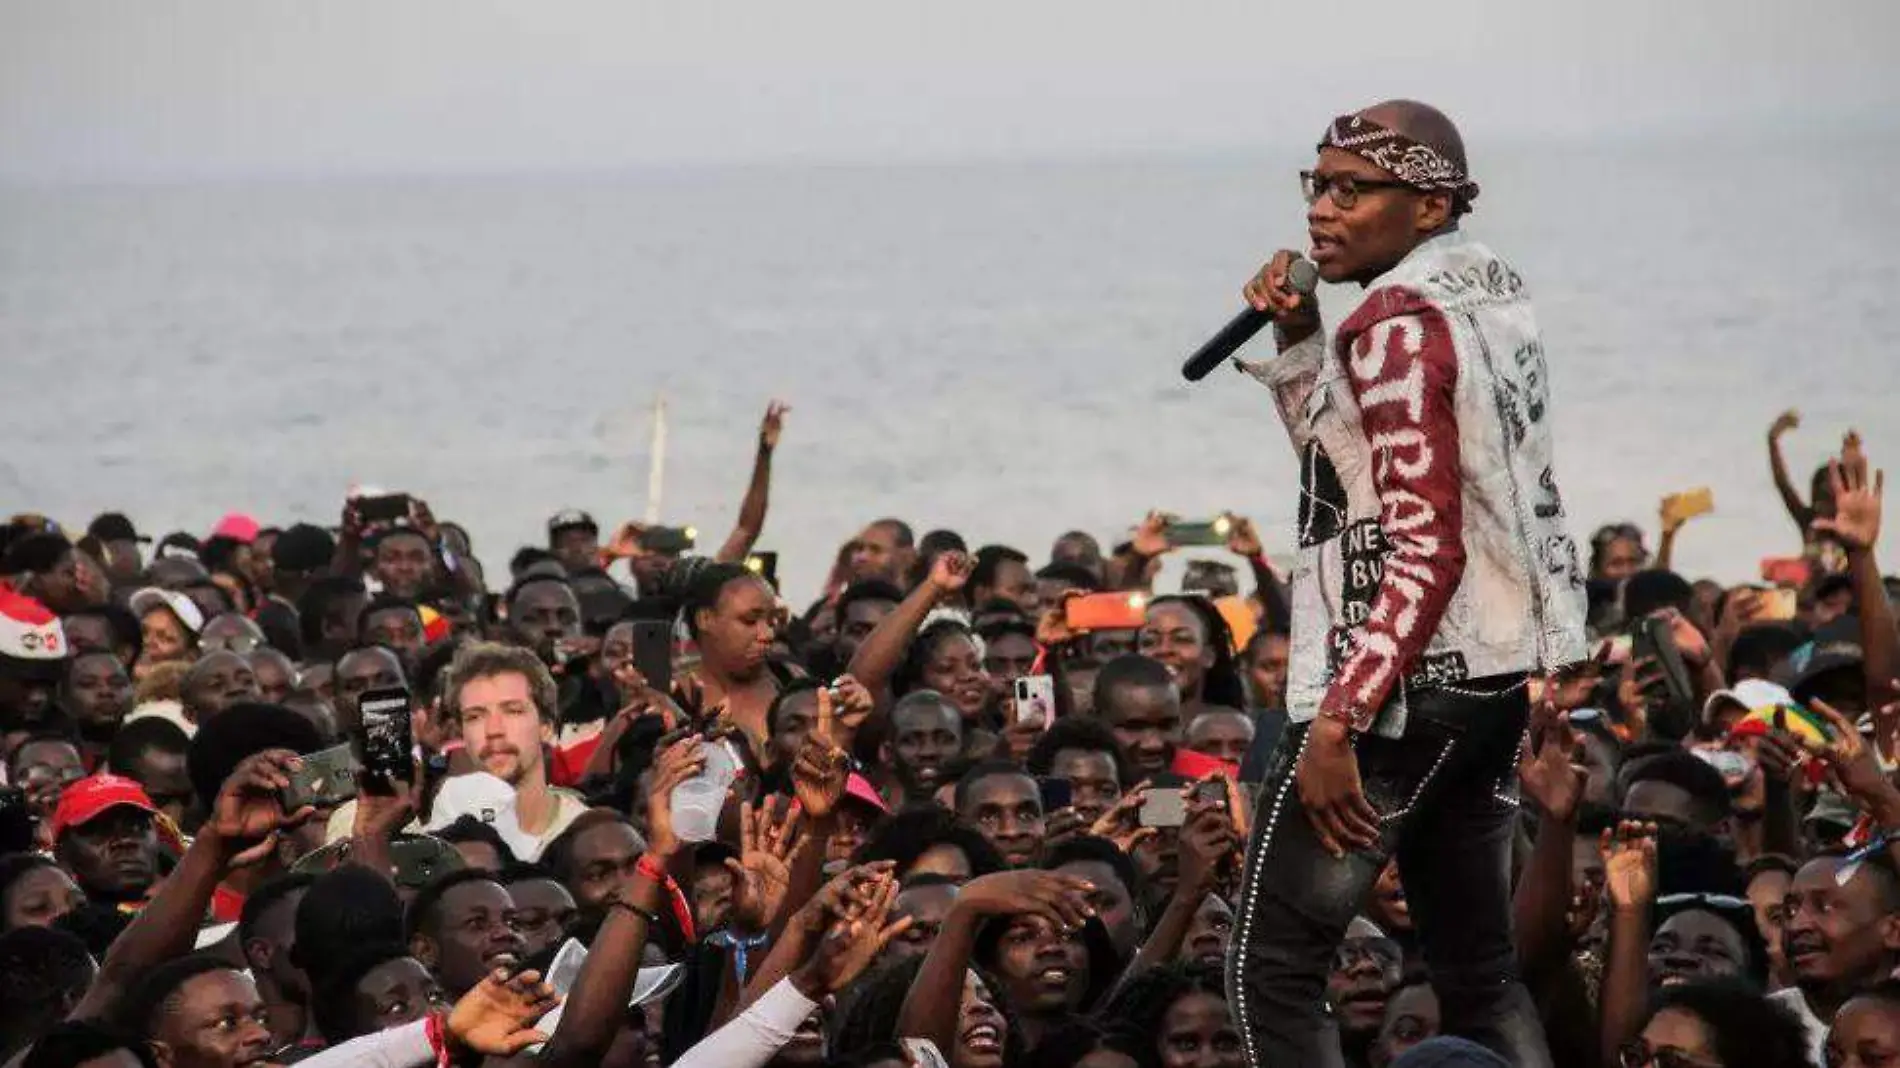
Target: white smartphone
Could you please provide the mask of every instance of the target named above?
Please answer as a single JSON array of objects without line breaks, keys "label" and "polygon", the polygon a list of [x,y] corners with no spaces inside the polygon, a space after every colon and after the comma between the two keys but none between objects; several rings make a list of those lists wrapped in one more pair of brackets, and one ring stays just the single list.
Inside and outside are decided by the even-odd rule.
[{"label": "white smartphone", "polygon": [[1046,730],[1054,718],[1055,702],[1055,685],[1052,675],[1024,675],[1014,681],[1015,713],[1017,722],[1036,726]]}]

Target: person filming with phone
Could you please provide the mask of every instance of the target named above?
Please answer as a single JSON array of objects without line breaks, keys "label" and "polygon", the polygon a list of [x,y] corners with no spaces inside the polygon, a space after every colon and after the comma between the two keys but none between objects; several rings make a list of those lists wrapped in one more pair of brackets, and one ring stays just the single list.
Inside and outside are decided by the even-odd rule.
[{"label": "person filming with phone", "polygon": [[1478,195],[1457,127],[1440,111],[1414,101],[1390,101],[1332,120],[1303,179],[1313,266],[1326,283],[1355,283],[1367,292],[1328,340],[1316,299],[1288,282],[1299,254],[1279,251],[1244,289],[1251,306],[1273,316],[1278,357],[1243,367],[1271,390],[1301,461],[1286,732],[1267,769],[1245,871],[1228,977],[1250,1064],[1341,1065],[1338,1031],[1316,997],[1349,923],[1387,858],[1395,855],[1441,1005],[1444,1032],[1481,1043],[1517,1066],[1552,1063],[1535,1006],[1515,975],[1508,880],[1518,748],[1528,720],[1527,676],[1584,659],[1584,574],[1567,530],[1553,464],[1548,375],[1537,321],[1520,274],[1459,226]]}]

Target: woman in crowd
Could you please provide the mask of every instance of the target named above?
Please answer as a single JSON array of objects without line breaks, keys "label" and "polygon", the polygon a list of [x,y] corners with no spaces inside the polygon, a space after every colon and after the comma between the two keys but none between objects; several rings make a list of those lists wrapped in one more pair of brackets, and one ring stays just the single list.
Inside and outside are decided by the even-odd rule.
[{"label": "woman in crowd", "polygon": [[1242,710],[1250,707],[1242,681],[1229,626],[1211,603],[1197,596],[1162,596],[1150,602],[1138,636],[1137,651],[1166,665],[1180,691],[1184,724],[1208,707]]}]

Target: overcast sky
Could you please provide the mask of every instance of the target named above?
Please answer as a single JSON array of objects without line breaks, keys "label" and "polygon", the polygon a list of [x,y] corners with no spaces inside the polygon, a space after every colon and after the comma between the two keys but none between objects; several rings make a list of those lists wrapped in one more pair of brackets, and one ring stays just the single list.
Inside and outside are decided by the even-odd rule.
[{"label": "overcast sky", "polygon": [[1805,127],[1900,129],[1900,4],[1892,0],[1432,0],[973,0],[929,4],[899,0],[0,0],[0,179],[594,169],[725,159],[895,160],[1007,155],[1265,148],[1307,144],[1333,112],[1394,94],[1428,98],[1483,135],[1589,135],[1612,129],[1788,131]]}]

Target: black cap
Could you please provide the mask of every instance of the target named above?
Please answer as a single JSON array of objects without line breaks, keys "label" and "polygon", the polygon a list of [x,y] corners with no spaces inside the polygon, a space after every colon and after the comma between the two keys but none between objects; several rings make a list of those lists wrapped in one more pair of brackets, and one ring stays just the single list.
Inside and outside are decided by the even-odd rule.
[{"label": "black cap", "polygon": [[578,509],[565,509],[554,514],[548,521],[547,526],[550,538],[568,529],[585,529],[598,535],[599,526],[589,513]]},{"label": "black cap", "polygon": [[306,523],[297,523],[282,531],[272,545],[271,556],[274,568],[289,573],[304,573],[320,571],[328,567],[333,560],[336,547],[334,538],[322,528]]},{"label": "black cap", "polygon": [[202,547],[200,539],[188,533],[180,531],[168,534],[160,539],[154,551],[154,558],[159,559],[182,558],[195,560],[199,557]]},{"label": "black cap", "polygon": [[1861,673],[1865,653],[1857,643],[1835,641],[1817,644],[1811,654],[1799,670],[1788,688],[1797,701],[1806,704],[1825,691],[1820,685],[1822,680],[1837,673],[1850,673],[1856,677]]},{"label": "black cap", "polygon": [[125,514],[116,512],[101,513],[88,525],[87,534],[105,542],[125,540],[148,543],[152,540],[150,536],[139,534],[132,522]]}]

